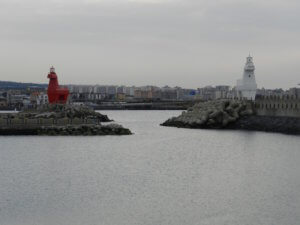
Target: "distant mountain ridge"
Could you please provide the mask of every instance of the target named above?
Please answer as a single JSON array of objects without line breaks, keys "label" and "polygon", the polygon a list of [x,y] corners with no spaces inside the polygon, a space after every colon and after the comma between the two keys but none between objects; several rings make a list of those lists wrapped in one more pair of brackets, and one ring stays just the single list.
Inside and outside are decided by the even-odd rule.
[{"label": "distant mountain ridge", "polygon": [[30,83],[15,82],[11,81],[0,81],[0,89],[26,89],[31,87],[32,89],[32,87],[41,88],[45,88],[49,85],[47,84]]}]

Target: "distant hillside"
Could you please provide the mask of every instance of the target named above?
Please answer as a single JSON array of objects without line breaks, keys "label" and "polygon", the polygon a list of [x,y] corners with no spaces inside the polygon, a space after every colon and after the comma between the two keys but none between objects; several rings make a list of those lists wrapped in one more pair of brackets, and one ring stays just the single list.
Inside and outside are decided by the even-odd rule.
[{"label": "distant hillside", "polygon": [[7,81],[0,81],[0,89],[24,89],[36,87],[37,88],[45,88],[49,85],[48,84],[44,84],[28,83],[15,82]]}]

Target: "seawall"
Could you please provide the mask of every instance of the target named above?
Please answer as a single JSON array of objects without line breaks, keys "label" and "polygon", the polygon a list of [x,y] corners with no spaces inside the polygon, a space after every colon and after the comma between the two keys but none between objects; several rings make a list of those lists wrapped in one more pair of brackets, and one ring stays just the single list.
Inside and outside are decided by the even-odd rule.
[{"label": "seawall", "polygon": [[282,117],[287,117],[300,118],[300,97],[294,95],[278,96],[272,95],[274,96],[261,96],[257,95],[255,100],[253,108],[256,115],[261,116]]}]

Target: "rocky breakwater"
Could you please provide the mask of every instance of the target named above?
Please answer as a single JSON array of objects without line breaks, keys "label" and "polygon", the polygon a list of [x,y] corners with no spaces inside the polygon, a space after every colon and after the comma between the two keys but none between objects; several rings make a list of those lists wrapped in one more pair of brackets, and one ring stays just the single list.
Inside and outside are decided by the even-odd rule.
[{"label": "rocky breakwater", "polygon": [[97,135],[128,135],[132,134],[130,130],[117,124],[111,123],[103,125],[103,122],[112,122],[107,116],[86,107],[70,105],[50,105],[43,108],[34,110],[28,110],[17,113],[12,113],[0,114],[0,135],[53,135],[57,136],[76,135],[90,135],[88,136]]},{"label": "rocky breakwater", "polygon": [[300,118],[279,117],[257,116],[252,102],[237,100],[215,100],[195,104],[194,106],[183,112],[180,116],[171,118],[160,125],[182,128],[218,129],[227,129],[250,130],[257,131],[276,132],[290,134],[300,134]]},{"label": "rocky breakwater", "polygon": [[165,126],[169,126],[191,128],[226,128],[230,123],[234,123],[240,118],[244,116],[252,115],[253,111],[249,104],[243,101],[227,100],[218,100],[214,101],[210,101],[198,103],[193,106],[186,111],[182,112],[180,116],[169,119],[161,125]]},{"label": "rocky breakwater", "polygon": [[[46,105],[43,107],[37,109],[31,110],[26,110],[18,113],[17,117],[21,118],[36,119],[40,118],[49,119],[59,119],[66,118],[70,120],[77,119],[94,119],[99,121],[100,122],[109,122],[113,121],[109,119],[107,115],[104,115],[88,107],[84,106],[70,105],[65,105],[56,104],[52,105]],[[12,114],[10,115],[15,116],[16,114]]]}]

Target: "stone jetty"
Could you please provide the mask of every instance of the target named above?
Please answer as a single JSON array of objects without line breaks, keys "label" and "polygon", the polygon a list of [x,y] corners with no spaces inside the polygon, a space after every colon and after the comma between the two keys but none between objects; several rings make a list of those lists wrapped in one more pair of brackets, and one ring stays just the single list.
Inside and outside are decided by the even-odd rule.
[{"label": "stone jetty", "polygon": [[172,118],[161,124],[165,126],[170,126],[192,128],[225,128],[228,124],[233,123],[243,116],[252,115],[253,111],[251,107],[244,101],[217,100],[215,101],[210,101],[197,103],[186,111],[182,112],[180,116]]},{"label": "stone jetty", "polygon": [[33,110],[27,110],[17,113],[10,113],[0,114],[0,135],[64,135],[62,136],[71,135],[90,135],[88,136],[97,135],[127,135],[132,134],[130,130],[119,125],[118,124],[110,123],[103,125],[104,122],[109,122],[113,121],[106,116],[87,107],[71,105],[56,104],[54,105],[47,105],[42,108]]},{"label": "stone jetty", "polygon": [[182,114],[177,117],[170,118],[161,125],[164,126],[169,126],[181,128],[189,128],[212,129],[231,129],[250,130],[259,131],[276,132],[290,134],[300,134],[300,118],[280,117],[260,116],[256,115],[255,107],[253,102],[244,100],[212,100],[214,101],[209,101],[197,103],[186,111],[182,112]]}]

